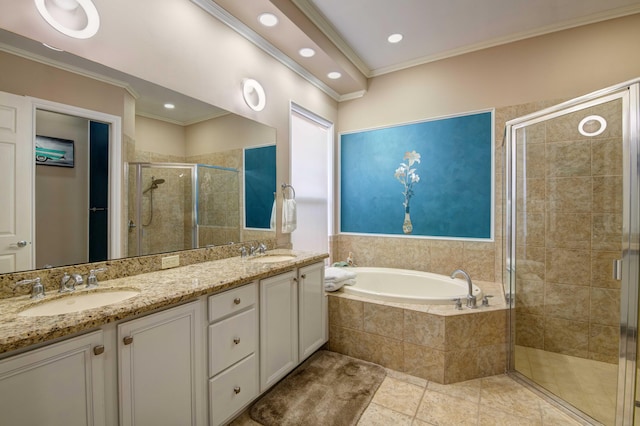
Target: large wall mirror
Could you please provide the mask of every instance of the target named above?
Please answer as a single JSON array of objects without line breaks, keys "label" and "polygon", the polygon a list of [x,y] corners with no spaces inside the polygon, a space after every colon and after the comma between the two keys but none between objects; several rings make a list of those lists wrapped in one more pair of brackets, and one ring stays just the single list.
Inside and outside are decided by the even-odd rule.
[{"label": "large wall mirror", "polygon": [[[144,255],[252,240],[274,239],[275,233],[271,217],[247,221],[245,215],[257,198],[269,207],[257,209],[270,217],[275,186],[275,157],[276,129],[70,54],[51,50],[34,41],[0,30],[0,56],[3,67],[0,92],[40,99],[122,117],[121,176],[118,183],[120,229],[109,229],[108,211],[112,209],[107,194],[113,191],[109,165],[105,161],[109,156],[109,137],[103,134],[115,130],[101,122],[41,108],[34,112],[34,124],[32,164],[24,173],[33,173],[30,188],[17,192],[16,197],[33,197],[32,234],[27,246],[33,254],[29,267],[0,268],[0,273],[105,260],[109,258]],[[262,151],[266,147],[273,159],[265,160],[269,167],[261,167],[259,181],[274,184],[245,186],[245,152]],[[119,241],[117,250],[106,250],[114,241]],[[173,103],[174,109],[166,109],[164,103]],[[0,193],[12,191],[0,187]],[[265,194],[255,194],[256,188]]]}]

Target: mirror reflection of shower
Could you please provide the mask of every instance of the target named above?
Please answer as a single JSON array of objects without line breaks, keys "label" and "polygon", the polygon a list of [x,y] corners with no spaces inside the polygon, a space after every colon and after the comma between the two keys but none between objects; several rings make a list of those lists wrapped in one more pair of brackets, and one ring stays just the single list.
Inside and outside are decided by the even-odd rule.
[{"label": "mirror reflection of shower", "polygon": [[152,224],[153,218],[153,190],[157,189],[159,185],[165,183],[165,179],[156,179],[154,175],[151,178],[151,184],[148,188],[143,191],[143,195],[150,191],[150,196],[149,221],[146,223],[141,224],[146,227]]}]

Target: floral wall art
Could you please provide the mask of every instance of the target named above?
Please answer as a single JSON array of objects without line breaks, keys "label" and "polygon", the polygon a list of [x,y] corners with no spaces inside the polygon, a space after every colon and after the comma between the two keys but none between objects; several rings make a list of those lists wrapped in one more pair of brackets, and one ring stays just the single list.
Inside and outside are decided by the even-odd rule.
[{"label": "floral wall art", "polygon": [[493,164],[493,110],[491,110],[388,127],[340,134],[340,233],[403,235],[431,237],[488,240],[493,239]]}]

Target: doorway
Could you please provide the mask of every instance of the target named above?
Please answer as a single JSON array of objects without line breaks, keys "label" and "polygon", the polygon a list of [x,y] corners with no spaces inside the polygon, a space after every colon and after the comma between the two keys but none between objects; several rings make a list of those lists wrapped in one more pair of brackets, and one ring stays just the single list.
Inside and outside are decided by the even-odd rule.
[{"label": "doorway", "polygon": [[329,236],[333,230],[333,220],[332,216],[333,206],[333,124],[292,102],[290,110],[290,161],[291,184],[294,188],[297,212],[297,229],[291,233],[291,242],[295,250],[329,253]]},{"label": "doorway", "polygon": [[638,304],[638,177],[638,81],[609,88],[507,123],[506,165],[507,181],[506,246],[508,281],[511,304],[511,347],[510,372],[538,389],[581,417],[607,425],[633,424],[634,396],[637,342],[636,331]]}]

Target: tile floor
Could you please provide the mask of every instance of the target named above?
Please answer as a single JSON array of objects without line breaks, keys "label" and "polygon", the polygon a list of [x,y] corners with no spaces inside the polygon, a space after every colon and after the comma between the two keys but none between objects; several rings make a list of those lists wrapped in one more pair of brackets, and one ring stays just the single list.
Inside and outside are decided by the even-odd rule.
[{"label": "tile floor", "polygon": [[[442,385],[392,370],[387,370],[387,375],[371,402],[361,417],[358,426],[416,426],[439,425],[488,425],[493,426],[506,425],[512,426],[542,425],[572,426],[586,424],[573,419],[522,385],[505,375],[494,376],[447,385]],[[232,426],[258,426],[246,412],[233,422]]]},{"label": "tile floor", "polygon": [[591,416],[606,425],[615,425],[615,419],[618,365],[535,349],[520,346],[516,346],[515,359],[517,371],[531,379],[548,390]]}]

